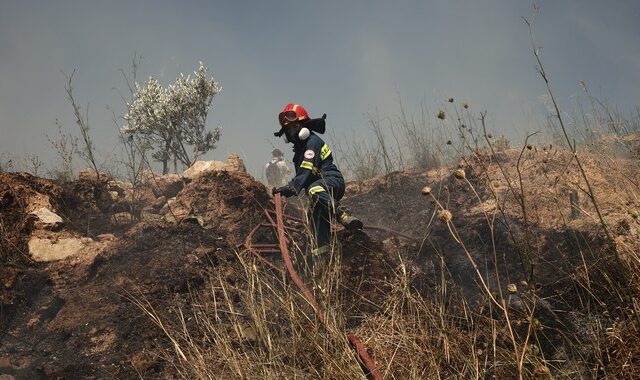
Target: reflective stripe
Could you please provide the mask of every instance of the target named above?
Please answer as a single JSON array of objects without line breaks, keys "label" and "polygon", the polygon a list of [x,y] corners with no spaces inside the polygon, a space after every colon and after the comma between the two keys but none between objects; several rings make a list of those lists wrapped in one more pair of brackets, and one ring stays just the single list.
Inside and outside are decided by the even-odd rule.
[{"label": "reflective stripe", "polygon": [[300,163],[300,168],[308,169],[313,171],[314,167],[312,163],[308,161],[302,161],[301,165]]},{"label": "reflective stripe", "polygon": [[308,190],[309,195],[313,195],[320,192],[324,192],[325,190],[322,186],[318,185],[310,188]]},{"label": "reflective stripe", "polygon": [[331,151],[328,146],[327,144],[324,144],[320,151],[321,157],[322,160],[326,159],[331,153]]}]

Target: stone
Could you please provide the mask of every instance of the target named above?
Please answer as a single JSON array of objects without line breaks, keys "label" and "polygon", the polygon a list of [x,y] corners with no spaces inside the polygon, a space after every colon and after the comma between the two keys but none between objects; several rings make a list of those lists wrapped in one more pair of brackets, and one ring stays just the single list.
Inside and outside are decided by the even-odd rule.
[{"label": "stone", "polygon": [[60,238],[54,241],[44,238],[32,237],[28,243],[29,252],[34,261],[43,262],[47,262],[61,260],[81,253],[87,246],[94,241],[89,238],[76,238],[72,237],[68,238]]},{"label": "stone", "polygon": [[167,199],[165,196],[161,196],[155,200],[151,205],[151,208],[155,210],[159,210],[167,203]]},{"label": "stone", "polygon": [[195,178],[203,173],[211,171],[221,171],[226,170],[226,162],[211,160],[213,161],[197,161],[192,164],[192,166],[187,169],[183,172],[182,176],[190,180]]},{"label": "stone", "polygon": [[246,168],[243,161],[239,156],[239,155],[235,153],[232,153],[228,156],[227,161],[227,166],[229,171],[233,171],[247,173]]},{"label": "stone", "polygon": [[54,229],[59,227],[64,223],[62,218],[58,215],[46,207],[42,207],[30,213],[36,217],[35,227],[43,229]]},{"label": "stone", "polygon": [[159,211],[160,216],[161,215],[164,215],[170,212],[170,207],[172,207],[176,202],[177,201],[175,197],[168,199]]},{"label": "stone", "polygon": [[[78,178],[79,180],[96,182],[97,178],[96,172],[94,169],[90,168],[84,168],[86,169],[81,169],[78,174]],[[102,172],[99,172],[99,174],[101,182],[104,182],[113,181],[113,177],[110,174]]]},{"label": "stone", "polygon": [[246,168],[242,159],[236,153],[230,153],[226,162],[218,161],[197,161],[193,163],[191,167],[185,170],[182,175],[185,179],[191,180],[205,172],[214,171],[223,171],[242,172],[246,173]]},{"label": "stone", "polygon": [[204,228],[205,224],[205,223],[204,219],[200,216],[196,215],[188,215],[181,219],[182,224],[183,223],[190,224],[196,224]]},{"label": "stone", "polygon": [[109,194],[112,201],[114,202],[118,201],[119,197],[119,193],[116,191],[109,191]]},{"label": "stone", "polygon": [[114,234],[108,233],[103,233],[105,234],[100,234],[96,236],[99,241],[113,241],[117,240],[116,236]]}]

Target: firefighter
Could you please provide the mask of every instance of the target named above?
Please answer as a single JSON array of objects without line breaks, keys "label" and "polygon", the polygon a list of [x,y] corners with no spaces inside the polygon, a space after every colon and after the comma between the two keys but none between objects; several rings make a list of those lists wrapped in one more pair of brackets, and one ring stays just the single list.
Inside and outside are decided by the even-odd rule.
[{"label": "firefighter", "polygon": [[321,119],[310,119],[308,113],[302,106],[295,104],[287,104],[277,118],[282,129],[274,135],[283,137],[286,143],[293,143],[295,176],[287,185],[273,189],[273,194],[280,194],[286,197],[290,197],[298,194],[304,189],[310,198],[312,206],[312,220],[315,236],[315,246],[312,251],[312,260],[316,260],[330,252],[331,225],[330,220],[333,216],[348,229],[360,229],[364,226],[361,221],[345,212],[338,204],[345,192],[345,180],[333,161],[333,155],[328,145],[312,130],[319,130],[320,134],[324,132],[324,115],[321,120],[321,130],[314,128],[314,122]]},{"label": "firefighter", "polygon": [[274,187],[279,187],[285,185],[288,181],[288,177],[291,173],[291,168],[287,164],[285,160],[284,155],[280,149],[275,148],[272,152],[272,157],[270,161],[265,165],[265,173],[267,181],[269,186]]}]

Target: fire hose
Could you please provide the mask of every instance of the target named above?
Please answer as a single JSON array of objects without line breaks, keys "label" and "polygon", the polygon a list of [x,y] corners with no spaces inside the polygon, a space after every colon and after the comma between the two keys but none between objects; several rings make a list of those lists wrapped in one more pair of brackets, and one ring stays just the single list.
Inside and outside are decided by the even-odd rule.
[{"label": "fire hose", "polygon": [[[288,249],[285,234],[281,198],[280,194],[275,194],[274,199],[275,203],[277,220],[278,239],[285,266],[292,280],[300,290],[306,300],[314,310],[322,322],[327,326],[327,321],[324,312],[320,307],[306,285],[302,281],[296,272],[293,266]],[[348,337],[349,341],[356,347],[357,353],[369,372],[369,377],[375,380],[381,379],[375,364],[362,344],[352,333]]]},{"label": "fire hose", "polygon": [[[300,291],[305,301],[309,304],[316,314],[321,322],[327,327],[330,327],[324,312],[309,289],[305,284],[297,273],[293,265],[287,243],[285,232],[284,215],[282,209],[282,202],[280,194],[276,194],[274,197],[276,221],[274,221],[269,211],[265,209],[265,214],[270,223],[264,223],[257,226],[250,232],[245,241],[244,245],[247,251],[251,252],[263,263],[273,269],[281,273],[285,272],[269,260],[263,257],[260,253],[281,252],[286,271],[293,282]],[[347,338],[355,350],[363,365],[366,370],[366,374],[369,379],[378,380],[382,379],[373,360],[360,340],[353,334],[348,334]],[[252,238],[258,230],[263,227],[276,227],[278,244],[255,244],[251,242]],[[304,223],[303,219],[287,216],[287,219],[300,223]],[[287,229],[302,232],[294,227],[287,227]],[[376,228],[374,229],[388,230],[384,228]],[[404,237],[413,238],[408,236]]]}]

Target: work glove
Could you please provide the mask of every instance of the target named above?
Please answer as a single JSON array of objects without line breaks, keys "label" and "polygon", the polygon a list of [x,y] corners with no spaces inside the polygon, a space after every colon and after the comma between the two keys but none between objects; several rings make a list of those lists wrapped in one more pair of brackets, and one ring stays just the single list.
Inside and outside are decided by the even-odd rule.
[{"label": "work glove", "polygon": [[278,187],[277,189],[275,186],[272,190],[273,195],[277,194],[281,194],[282,196],[287,197],[295,196],[297,193],[293,187],[289,185],[285,185],[287,186]]}]

